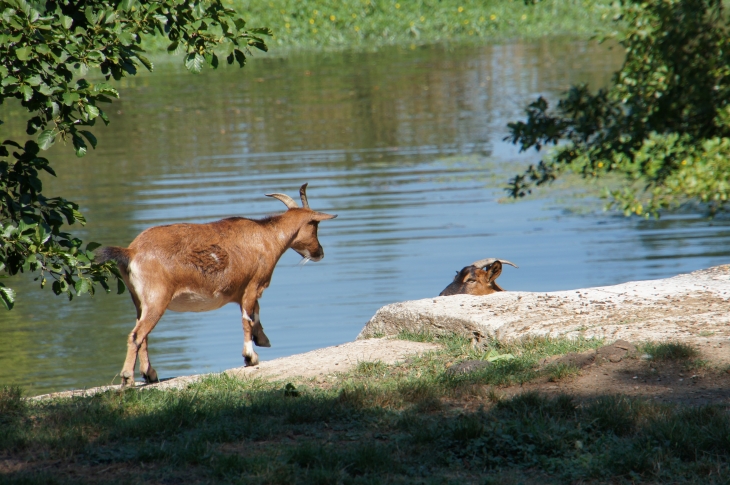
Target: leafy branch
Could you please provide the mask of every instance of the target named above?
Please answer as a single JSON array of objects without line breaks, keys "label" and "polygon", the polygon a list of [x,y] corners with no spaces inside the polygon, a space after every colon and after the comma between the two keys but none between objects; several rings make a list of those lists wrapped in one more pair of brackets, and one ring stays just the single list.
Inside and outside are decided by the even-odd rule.
[{"label": "leafy branch", "polygon": [[538,151],[547,146],[555,147],[539,164],[512,178],[507,189],[510,196],[517,198],[529,194],[533,187],[549,183],[566,171],[578,173],[587,178],[600,177],[611,172],[623,175],[626,180],[624,188],[607,193],[612,205],[629,214],[658,216],[661,210],[676,207],[685,202],[701,202],[713,214],[719,210],[726,210],[730,191],[730,42],[721,0],[624,0],[614,4],[613,18],[622,28],[613,35],[625,49],[626,57],[620,70],[614,74],[610,87],[592,94],[586,85],[573,86],[559,101],[555,110],[551,112],[547,101],[541,97],[526,108],[527,120],[509,123],[510,135],[504,139],[520,145],[522,151],[534,148]]},{"label": "leafy branch", "polygon": [[[100,118],[107,125],[110,120],[102,107],[120,96],[110,82],[90,83],[84,77],[96,69],[109,81],[136,74],[141,67],[152,72],[154,66],[140,45],[144,36],[161,35],[172,41],[167,51],[184,54],[183,62],[190,72],[199,73],[205,65],[218,68],[220,57],[243,68],[251,48],[267,50],[263,36],[272,34],[268,28],[246,29],[245,21],[218,0],[160,0],[154,1],[122,0],[29,2],[25,0],[0,0],[0,105],[7,99],[16,99],[29,113],[25,132],[36,139],[23,142],[6,140],[0,144],[0,278],[27,271],[36,272],[42,288],[50,278],[53,292],[69,296],[94,293],[96,283],[109,292],[109,280],[116,276],[118,292],[125,288],[114,265],[94,263],[93,251],[100,245],[92,242],[86,244],[65,230],[66,226],[86,223],[77,204],[60,197],[46,197],[39,176],[41,170],[56,176],[48,160],[39,154],[60,139],[69,143],[80,158],[97,145],[97,139],[90,130]],[[10,310],[15,302],[15,291],[0,282],[0,301]]]}]

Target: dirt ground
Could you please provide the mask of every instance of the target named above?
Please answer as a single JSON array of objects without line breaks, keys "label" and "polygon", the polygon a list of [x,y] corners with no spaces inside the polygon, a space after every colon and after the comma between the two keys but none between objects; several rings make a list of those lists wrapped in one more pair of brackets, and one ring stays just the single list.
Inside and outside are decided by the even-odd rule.
[{"label": "dirt ground", "polygon": [[[626,356],[615,362],[608,359],[593,360],[589,358],[595,352],[591,351],[576,355],[572,359],[564,357],[550,360],[567,362],[571,360],[582,369],[579,375],[554,382],[550,382],[547,378],[522,385],[498,389],[507,397],[530,391],[537,391],[548,395],[567,394],[580,398],[590,398],[598,396],[620,394],[654,399],[660,402],[668,402],[689,405],[720,404],[730,404],[730,343],[706,340],[689,342],[699,350],[700,355],[686,362],[669,360],[665,361],[642,358],[642,355]],[[702,364],[690,364],[699,360]],[[580,356],[584,356],[585,361],[581,362]]]}]

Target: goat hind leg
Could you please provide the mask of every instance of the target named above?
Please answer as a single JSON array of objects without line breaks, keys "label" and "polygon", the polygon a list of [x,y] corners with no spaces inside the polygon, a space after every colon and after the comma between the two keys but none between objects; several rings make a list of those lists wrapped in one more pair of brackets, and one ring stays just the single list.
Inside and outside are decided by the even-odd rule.
[{"label": "goat hind leg", "polygon": [[[149,360],[147,355],[146,342],[147,337],[159,320],[164,312],[164,305],[161,311],[150,311],[144,308],[141,313],[141,317],[128,337],[126,358],[121,372],[122,382],[122,387],[134,387],[134,370],[137,358],[140,353],[140,350],[144,343],[145,347],[142,356],[146,362],[146,366],[149,367]],[[151,367],[147,369],[143,365],[142,372],[148,371]]]},{"label": "goat hind leg", "polygon": [[159,382],[158,376],[156,371],[152,367],[149,359],[148,352],[148,337],[145,337],[139,349],[138,355],[140,364],[140,371],[146,383],[155,383]]}]

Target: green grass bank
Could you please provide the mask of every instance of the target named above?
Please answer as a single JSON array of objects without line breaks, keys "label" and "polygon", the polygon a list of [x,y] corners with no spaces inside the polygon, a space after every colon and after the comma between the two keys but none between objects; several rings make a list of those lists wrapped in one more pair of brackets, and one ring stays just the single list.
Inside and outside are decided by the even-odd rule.
[{"label": "green grass bank", "polygon": [[346,49],[369,50],[387,46],[397,46],[415,48],[420,45],[442,43],[474,43],[497,42],[515,39],[533,39],[546,36],[560,36],[589,37],[597,32],[606,32],[613,27],[607,7],[611,2],[591,0],[543,0],[527,6],[523,0],[418,0],[414,1],[372,0],[276,0],[268,1],[240,0],[223,0],[226,5],[236,9],[251,27],[267,26],[273,30],[274,36],[266,40],[273,54],[294,50],[333,50]]},{"label": "green grass bank", "polygon": [[341,1],[277,0],[266,2],[247,0],[231,0],[229,4],[242,13],[251,26],[269,26],[275,33],[269,43],[272,49],[281,48],[324,49],[341,48],[374,48],[387,45],[416,46],[422,44],[498,41],[515,38],[534,38],[551,35],[589,36],[611,26],[603,17],[607,3],[591,0],[544,0],[528,6],[521,0],[443,0],[394,1],[390,0],[345,0]]},{"label": "green grass bank", "polygon": [[[35,401],[22,399],[17,389],[4,389],[0,395],[0,483],[27,484],[106,483],[376,484],[389,483],[501,483],[724,483],[730,471],[730,416],[726,405],[682,406],[622,395],[605,395],[583,401],[564,394],[549,396],[530,391],[505,398],[499,387],[548,378],[554,383],[578,373],[577,369],[537,364],[544,357],[596,348],[603,342],[534,339],[511,345],[492,344],[475,349],[466,338],[450,337],[441,339],[444,349],[394,365],[362,361],[354,371],[330,376],[317,381],[273,382],[214,376],[178,391],[139,390],[108,392],[91,397]],[[666,359],[686,360],[697,356],[689,347],[675,344],[646,347]],[[467,374],[449,373],[449,367],[465,360],[488,360],[493,363]],[[403,334],[408,339],[423,340],[429,337]]]}]

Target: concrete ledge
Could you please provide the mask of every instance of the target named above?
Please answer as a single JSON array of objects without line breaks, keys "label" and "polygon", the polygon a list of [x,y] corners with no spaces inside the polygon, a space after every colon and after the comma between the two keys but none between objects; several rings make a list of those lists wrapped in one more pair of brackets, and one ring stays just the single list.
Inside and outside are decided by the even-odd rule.
[{"label": "concrete ledge", "polygon": [[515,339],[527,336],[578,337],[597,337],[635,341],[658,340],[691,340],[700,337],[720,340],[730,338],[730,265],[724,265],[664,279],[632,282],[611,286],[543,293],[510,291],[479,297],[464,295],[431,298],[391,304],[379,309],[359,334],[358,339],[397,334],[401,331],[428,332],[440,334],[452,332],[468,335],[477,340],[492,338],[503,340]]},{"label": "concrete ledge", "polygon": [[[419,354],[441,348],[436,344],[387,339],[370,339],[346,343],[291,356],[260,362],[258,366],[234,368],[223,372],[240,378],[280,380],[294,378],[314,378],[338,372],[348,372],[360,362],[380,361],[387,364],[403,361],[409,356]],[[158,383],[145,385],[137,383],[136,389],[181,389],[211,374],[178,377],[164,380]],[[119,384],[85,389],[59,392],[37,396],[31,399],[45,399],[79,397],[86,397],[110,390],[120,390]]]}]

